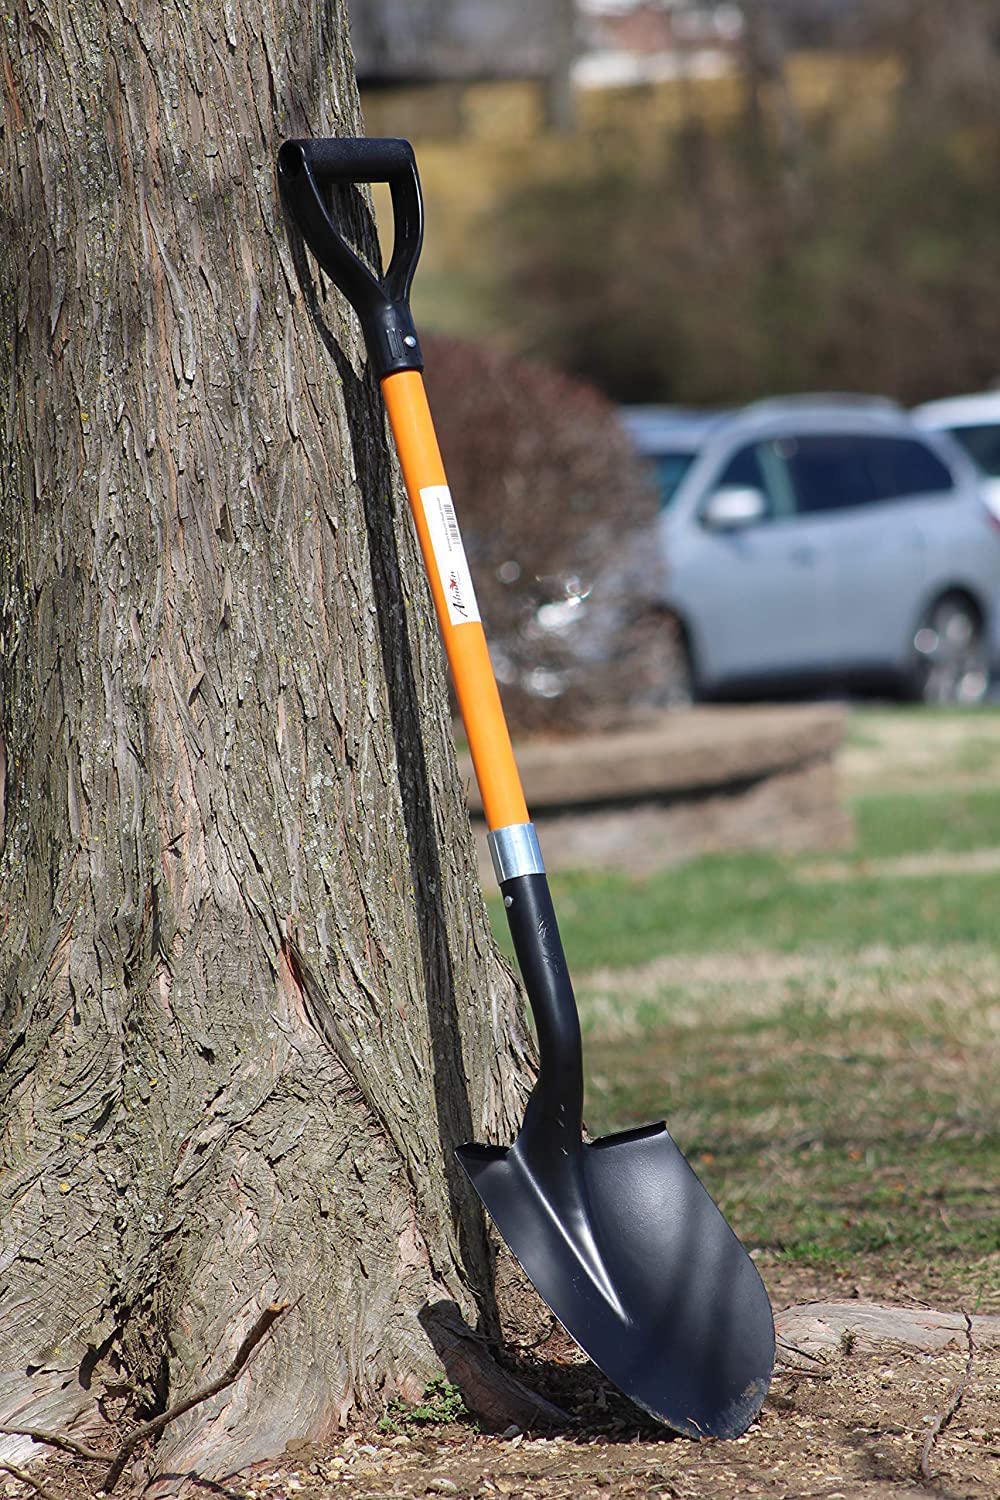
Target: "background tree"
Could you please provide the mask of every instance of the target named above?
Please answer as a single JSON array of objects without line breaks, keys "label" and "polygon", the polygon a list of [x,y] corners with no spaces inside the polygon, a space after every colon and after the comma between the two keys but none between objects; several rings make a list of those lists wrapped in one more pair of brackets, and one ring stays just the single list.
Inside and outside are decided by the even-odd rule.
[{"label": "background tree", "polygon": [[[16,3],[3,17],[0,534],[5,842],[0,870],[3,1096],[0,1105],[0,1423],[93,1433],[110,1414],[156,1412],[222,1370],[261,1309],[278,1298],[295,1304],[240,1382],[166,1431],[152,1463],[163,1494],[191,1469],[216,1478],[334,1427],[354,1406],[396,1389],[415,1394],[440,1366],[422,1321],[444,1300],[490,1325],[491,1267],[480,1215],[455,1175],[450,1149],[464,1138],[509,1135],[519,1114],[527,1048],[510,981],[488,938],[450,745],[446,686],[410,528],[387,452],[380,404],[346,306],[314,288],[281,223],[272,164],[283,136],[360,131],[342,5],[106,7],[101,0],[55,0],[43,10]],[[29,1439],[1,1439],[14,1462],[34,1451]]]},{"label": "background tree", "polygon": [[1000,225],[994,207],[1000,184],[1000,128],[995,106],[1000,67],[996,9],[985,0],[963,0],[952,10],[930,0],[915,6],[890,0],[854,13],[852,35],[870,50],[850,56],[843,90],[799,110],[774,8],[747,0],[740,99],[736,110],[690,108],[679,127],[653,134],[637,110],[635,128],[590,135],[552,171],[527,174],[499,207],[488,236],[501,247],[496,276],[499,319],[523,351],[548,359],[620,400],[732,403],[780,392],[813,389],[875,391],[909,402],[990,384],[1000,375],[1000,299],[991,270],[1000,255]]}]

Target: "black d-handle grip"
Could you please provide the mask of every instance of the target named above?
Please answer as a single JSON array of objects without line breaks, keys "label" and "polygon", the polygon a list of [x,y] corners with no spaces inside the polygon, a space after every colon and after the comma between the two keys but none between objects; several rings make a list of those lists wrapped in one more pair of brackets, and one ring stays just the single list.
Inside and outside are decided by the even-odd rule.
[{"label": "black d-handle grip", "polygon": [[[398,370],[422,370],[422,358],[409,307],[409,292],[421,248],[423,220],[419,180],[412,148],[405,139],[348,139],[286,140],[278,152],[278,175],[285,206],[319,264],[352,305],[359,317],[372,364],[379,379]],[[389,185],[394,219],[394,249],[384,276],[379,279],[346,242],[332,221],[323,190],[332,184],[384,182]]]},{"label": "black d-handle grip", "polygon": [[329,138],[287,141],[279,150],[279,170],[284,171],[289,163],[293,169],[297,160],[307,158],[317,181],[322,185],[345,182],[358,183],[392,182],[394,178],[415,174],[415,158],[410,142],[397,138]]}]

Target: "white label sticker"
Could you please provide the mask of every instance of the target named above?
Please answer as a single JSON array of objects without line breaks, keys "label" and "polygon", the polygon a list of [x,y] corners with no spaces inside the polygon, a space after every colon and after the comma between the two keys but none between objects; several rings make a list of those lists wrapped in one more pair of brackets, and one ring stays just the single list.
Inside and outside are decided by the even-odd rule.
[{"label": "white label sticker", "polygon": [[433,486],[419,490],[440,581],[446,598],[450,622],[454,625],[480,621],[480,615],[452,500],[447,486]]}]

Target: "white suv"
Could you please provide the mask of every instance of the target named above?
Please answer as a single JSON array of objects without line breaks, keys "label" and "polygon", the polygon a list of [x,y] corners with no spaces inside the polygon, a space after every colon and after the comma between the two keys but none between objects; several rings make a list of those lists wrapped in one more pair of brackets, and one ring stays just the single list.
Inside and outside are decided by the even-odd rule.
[{"label": "white suv", "polygon": [[981,473],[984,495],[991,509],[1000,519],[1000,389],[983,393],[948,398],[926,403],[910,413],[920,428],[947,434],[961,445]]},{"label": "white suv", "polygon": [[1000,657],[1000,524],[983,503],[976,469],[953,443],[917,429],[899,407],[879,399],[803,397],[762,402],[736,412],[701,414],[666,408],[625,408],[622,417],[638,449],[658,471],[663,507],[658,525],[668,575],[663,602],[684,642],[693,694],[718,697],[831,683],[864,687],[892,684],[926,701],[973,703],[987,695],[992,664]]}]

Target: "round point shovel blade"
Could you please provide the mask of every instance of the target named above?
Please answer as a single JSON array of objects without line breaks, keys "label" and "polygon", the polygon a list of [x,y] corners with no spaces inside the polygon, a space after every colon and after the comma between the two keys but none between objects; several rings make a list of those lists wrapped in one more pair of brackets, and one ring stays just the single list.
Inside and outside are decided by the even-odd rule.
[{"label": "round point shovel blade", "polygon": [[594,1362],[624,1394],[670,1428],[693,1437],[735,1438],[743,1433],[758,1412],[768,1391],[774,1360],[774,1326],[769,1298],[753,1263],[663,1124],[611,1136],[571,1149],[526,1127],[510,1149],[469,1144],[456,1153],[504,1240],[560,1323]]}]

